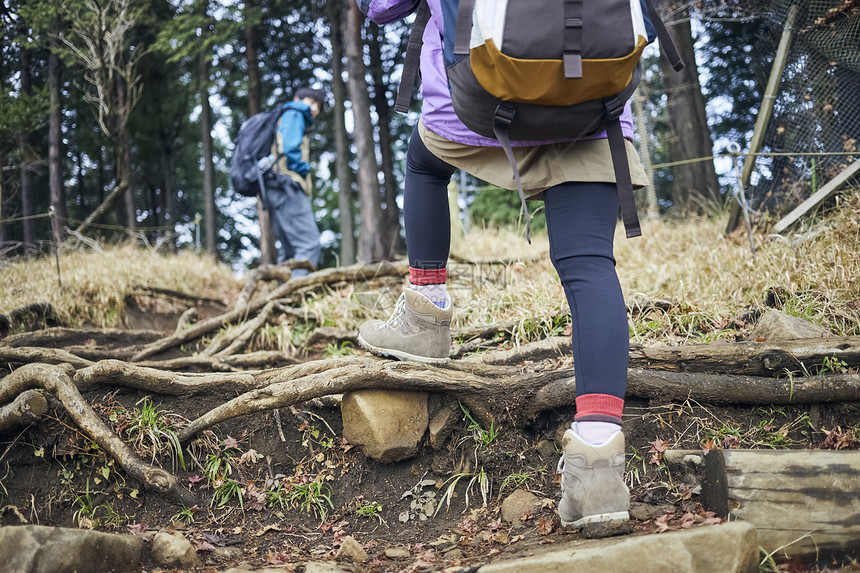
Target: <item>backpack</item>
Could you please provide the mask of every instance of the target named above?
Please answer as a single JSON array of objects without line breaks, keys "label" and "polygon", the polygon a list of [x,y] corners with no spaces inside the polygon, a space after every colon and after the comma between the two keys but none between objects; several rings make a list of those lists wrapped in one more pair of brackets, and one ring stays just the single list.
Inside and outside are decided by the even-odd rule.
[{"label": "backpack", "polygon": [[284,110],[281,105],[254,115],[242,123],[239,130],[231,160],[230,178],[233,187],[236,192],[244,196],[253,197],[259,193],[265,196],[265,190],[263,182],[263,173],[258,166],[258,161],[262,158],[270,155],[273,141],[278,122]]},{"label": "backpack", "polygon": [[[676,72],[685,67],[651,0],[440,0],[444,27],[443,53],[454,110],[464,125],[476,133],[499,141],[512,167],[523,209],[527,217],[527,239],[531,234],[523,189],[510,141],[543,141],[585,138],[606,130],[618,188],[622,216],[628,238],[641,235],[620,121],[624,106],[639,84],[641,74],[640,57],[645,46],[657,38]],[[409,40],[400,88],[394,109],[407,112],[417,69],[423,31],[430,16],[426,0],[422,0]]]}]

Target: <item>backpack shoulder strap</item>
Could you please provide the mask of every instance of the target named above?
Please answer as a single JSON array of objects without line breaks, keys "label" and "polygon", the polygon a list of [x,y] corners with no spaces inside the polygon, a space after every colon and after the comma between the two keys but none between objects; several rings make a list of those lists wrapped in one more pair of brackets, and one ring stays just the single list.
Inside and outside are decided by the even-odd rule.
[{"label": "backpack shoulder strap", "polygon": [[409,38],[401,78],[395,103],[395,111],[402,113],[407,113],[411,101],[420,64],[420,55],[423,42],[423,34],[430,17],[430,11],[427,2],[423,0],[420,5]]},{"label": "backpack shoulder strap", "polygon": [[613,167],[615,174],[621,213],[625,228],[627,239],[642,235],[633,193],[632,182],[629,166],[626,145],[620,122],[620,117],[625,104],[617,96],[605,102],[608,119],[606,130]]},{"label": "backpack shoulder strap", "polygon": [[679,54],[676,46],[669,33],[665,24],[657,11],[654,0],[646,0],[649,16],[654,26],[663,52],[675,71],[680,71],[686,67]]}]

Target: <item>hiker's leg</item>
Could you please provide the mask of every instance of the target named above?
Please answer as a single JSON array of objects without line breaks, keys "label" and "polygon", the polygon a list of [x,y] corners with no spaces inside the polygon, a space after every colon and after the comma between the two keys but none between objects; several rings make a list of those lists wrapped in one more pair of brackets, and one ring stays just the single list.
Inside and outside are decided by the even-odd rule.
[{"label": "hiker's leg", "polygon": [[576,421],[600,421],[620,424],[626,385],[629,350],[629,337],[626,308],[615,268],[613,241],[619,205],[616,185],[607,183],[565,183],[544,192],[551,259],[561,279],[570,307],[572,319],[572,341],[576,382]]},{"label": "hiker's leg", "polygon": [[264,197],[264,205],[269,217],[269,221],[274,237],[279,243],[276,260],[277,264],[283,262],[293,257],[293,251],[288,239],[283,221],[288,220],[289,215],[288,208],[288,201],[285,189],[278,183],[273,180],[266,182],[267,186],[266,193]]},{"label": "hiker's leg", "polygon": [[559,462],[562,496],[558,509],[563,526],[583,527],[588,535],[599,536],[625,532],[629,529],[629,491],[623,479],[625,460],[624,434],[620,431],[627,371],[629,348],[626,309],[615,269],[613,240],[619,206],[616,185],[603,183],[566,183],[544,192],[551,259],[560,276],[571,309],[574,364],[576,383],[576,423],[564,433],[562,442],[563,456]]},{"label": "hiker's leg", "polygon": [[[297,184],[284,185],[283,202],[277,210],[278,224],[283,228],[282,251],[297,260],[307,260],[315,266],[318,264],[321,248],[319,240],[320,235],[311,206],[309,198]],[[293,277],[304,276],[310,272],[305,269],[294,269],[292,273]],[[283,246],[284,242],[288,243],[285,249]]]},{"label": "hiker's leg", "polygon": [[407,153],[404,198],[404,222],[410,269],[410,285],[400,296],[391,317],[387,321],[377,320],[368,321],[360,326],[357,340],[362,347],[378,355],[431,363],[442,363],[448,360],[451,345],[450,324],[453,311],[446,289],[446,266],[450,243],[450,226],[447,187],[454,168],[440,160],[427,150],[416,130],[412,135]]},{"label": "hiker's leg", "polygon": [[447,293],[445,289],[447,260],[449,256],[451,231],[447,187],[455,168],[432,154],[424,145],[416,128],[411,136],[407,153],[404,194],[404,223],[408,256],[410,265],[410,283],[417,290],[438,304],[443,304]]}]

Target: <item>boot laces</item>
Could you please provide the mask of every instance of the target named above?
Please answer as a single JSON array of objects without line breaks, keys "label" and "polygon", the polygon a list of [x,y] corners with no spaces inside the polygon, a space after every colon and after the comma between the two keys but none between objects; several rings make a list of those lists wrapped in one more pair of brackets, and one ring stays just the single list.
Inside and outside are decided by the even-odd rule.
[{"label": "boot laces", "polygon": [[397,328],[401,323],[405,313],[406,297],[405,293],[402,293],[396,303],[391,316],[388,320],[378,326],[378,330],[382,330],[388,328]]}]

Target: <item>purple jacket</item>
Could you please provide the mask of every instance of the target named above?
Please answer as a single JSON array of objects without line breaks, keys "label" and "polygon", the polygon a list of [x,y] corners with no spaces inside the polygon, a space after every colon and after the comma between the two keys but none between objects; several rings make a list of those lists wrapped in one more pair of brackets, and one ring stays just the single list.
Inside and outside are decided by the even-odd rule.
[{"label": "purple jacket", "polygon": [[[468,129],[457,117],[452,104],[446,75],[442,49],[443,21],[441,15],[440,0],[427,0],[431,13],[431,18],[425,29],[420,60],[422,105],[422,121],[427,128],[451,141],[476,146],[499,146],[499,142],[493,139],[481,136]],[[379,24],[384,24],[401,19],[408,15],[417,4],[418,0],[358,0],[359,7],[370,19]],[[627,102],[620,119],[623,134],[625,138],[633,140],[633,121],[629,102]],[[535,141],[527,142],[519,142],[511,141],[512,145],[535,145]],[[605,132],[590,138],[606,138]],[[559,140],[553,140],[542,143],[552,143]]]}]

